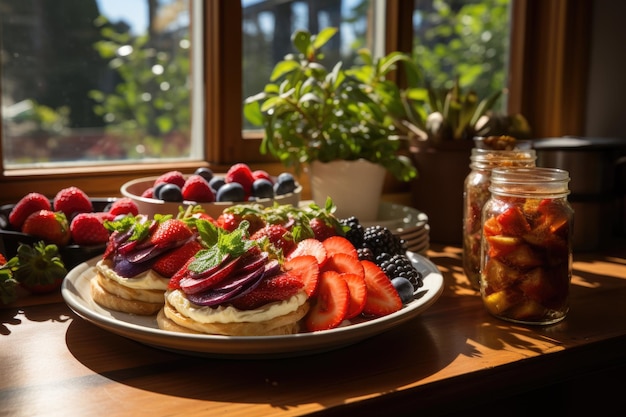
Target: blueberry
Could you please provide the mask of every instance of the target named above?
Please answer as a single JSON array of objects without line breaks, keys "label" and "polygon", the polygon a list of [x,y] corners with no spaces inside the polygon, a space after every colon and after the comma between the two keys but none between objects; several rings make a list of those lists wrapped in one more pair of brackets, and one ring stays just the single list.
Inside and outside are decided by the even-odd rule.
[{"label": "blueberry", "polygon": [[153,190],[153,198],[156,199],[161,199],[160,194],[161,190],[164,186],[168,184],[163,182],[155,186]]},{"label": "blueberry", "polygon": [[276,195],[282,195],[294,192],[296,187],[294,182],[287,181],[285,182],[276,182],[274,185],[274,191]]},{"label": "blueberry", "polygon": [[217,195],[217,191],[225,184],[225,182],[224,178],[220,177],[214,177],[209,181],[209,185],[212,190]]},{"label": "blueberry", "polygon": [[258,179],[253,182],[252,187],[252,195],[258,199],[267,198],[274,198],[274,189],[272,183],[266,179]]},{"label": "blueberry", "polygon": [[286,182],[290,182],[295,184],[295,179],[292,174],[287,172],[284,172],[278,175],[276,182],[279,183]]},{"label": "blueberry", "polygon": [[182,202],[183,200],[182,192],[180,187],[174,184],[165,184],[159,191],[158,198],[167,202]]},{"label": "blueberry", "polygon": [[413,299],[413,294],[414,288],[412,283],[407,279],[403,277],[397,277],[392,279],[392,284],[398,293],[403,303],[406,304]]},{"label": "blueberry", "polygon": [[228,183],[221,186],[217,192],[216,201],[219,202],[240,202],[245,201],[245,192],[242,185],[233,181],[232,183]]},{"label": "blueberry", "polygon": [[213,172],[210,168],[206,167],[198,167],[194,173],[201,176],[208,182],[210,182],[214,176]]}]

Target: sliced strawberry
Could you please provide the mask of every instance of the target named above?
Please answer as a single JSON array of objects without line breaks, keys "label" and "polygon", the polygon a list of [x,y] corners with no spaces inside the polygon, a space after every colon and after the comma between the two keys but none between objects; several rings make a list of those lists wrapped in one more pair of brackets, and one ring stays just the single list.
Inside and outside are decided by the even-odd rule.
[{"label": "sliced strawberry", "polygon": [[367,299],[367,287],[363,276],[357,274],[347,273],[340,273],[341,277],[347,282],[350,295],[350,301],[347,313],[345,319],[351,319],[361,314],[365,306]]},{"label": "sliced strawberry", "polygon": [[152,244],[159,247],[165,247],[173,243],[190,238],[193,233],[184,221],[177,219],[169,219],[160,224],[150,239]]},{"label": "sliced strawberry", "polygon": [[362,260],[361,262],[363,266],[365,275],[365,281],[367,288],[367,296],[366,303],[363,310],[363,314],[374,316],[382,316],[390,314],[401,309],[403,304],[396,290],[387,276],[381,268],[372,261]]},{"label": "sliced strawberry", "polygon": [[239,260],[238,258],[237,258],[224,263],[211,274],[205,277],[196,279],[185,276],[179,280],[179,287],[186,293],[190,293],[192,294],[201,292],[214,286],[225,279],[235,270]]},{"label": "sliced strawberry", "polygon": [[321,269],[327,261],[327,254],[326,250],[323,245],[319,240],[313,238],[309,238],[303,240],[298,243],[295,249],[288,254],[287,259],[291,259],[300,256],[306,255],[310,255],[314,256],[317,260]]},{"label": "sliced strawberry", "polygon": [[168,290],[174,290],[181,289],[180,285],[180,281],[186,276],[189,264],[194,261],[195,258],[193,256],[188,259],[182,267],[176,272],[172,276],[168,284]]},{"label": "sliced strawberry", "polygon": [[284,269],[291,274],[299,278],[303,282],[305,291],[310,298],[316,294],[319,278],[320,271],[317,259],[311,255],[304,255],[288,259],[283,265]]},{"label": "sliced strawberry", "polygon": [[323,270],[333,270],[340,273],[352,273],[364,277],[364,269],[361,263],[358,258],[355,258],[348,254],[344,253],[336,253],[328,258],[326,263],[323,268]]},{"label": "sliced strawberry", "polygon": [[189,259],[195,255],[198,251],[202,249],[202,245],[195,240],[193,240],[163,255],[153,264],[152,269],[164,277],[169,278],[173,276],[180,268],[184,266]]},{"label": "sliced strawberry", "polygon": [[352,243],[346,238],[342,236],[336,235],[337,236],[332,236],[324,240],[323,244],[329,257],[337,253],[345,253],[350,255],[354,257],[354,258],[358,258],[358,253],[356,249]]},{"label": "sliced strawberry", "polygon": [[350,299],[350,295],[347,281],[340,276],[340,274],[334,271],[326,271],[320,275],[317,296],[309,312],[305,318],[305,326],[308,331],[318,331],[331,329],[339,326],[344,319],[348,310]]},{"label": "sliced strawberry", "polygon": [[250,310],[255,309],[265,304],[272,302],[285,300],[301,291],[303,284],[299,278],[289,273],[281,273],[262,280],[257,287],[241,296],[232,300],[231,303],[235,308],[242,310]]}]

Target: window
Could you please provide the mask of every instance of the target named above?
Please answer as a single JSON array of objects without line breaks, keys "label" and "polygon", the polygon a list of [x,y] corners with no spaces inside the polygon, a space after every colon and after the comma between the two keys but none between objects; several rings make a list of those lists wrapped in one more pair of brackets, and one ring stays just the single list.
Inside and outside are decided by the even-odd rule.
[{"label": "window", "polygon": [[201,114],[202,101],[194,98],[194,94],[201,96],[201,77],[192,78],[202,71],[191,71],[193,63],[201,66],[202,37],[190,34],[190,0],[170,0],[158,2],[141,0],[99,0],[75,2],[21,2],[2,0],[2,87],[3,165],[6,170],[40,167],[126,163],[159,159],[201,159],[201,124],[192,125],[193,113]]},{"label": "window", "polygon": [[[252,32],[250,10],[287,3],[281,12],[292,13],[295,19],[281,35],[290,34],[295,25],[306,21],[313,32],[316,25],[327,25],[337,21],[337,10],[311,13],[309,7],[329,7],[340,0],[301,0],[290,2],[266,0],[239,2],[231,0],[190,1],[190,11],[187,16],[190,25],[193,51],[193,39],[201,36],[204,41],[202,50],[190,56],[192,62],[201,64],[201,70],[190,69],[191,77],[198,77],[202,80],[194,84],[192,93],[199,93],[192,105],[197,112],[189,118],[204,130],[190,135],[200,146],[189,150],[188,158],[163,160],[159,159],[110,164],[106,161],[93,161],[56,166],[16,167],[5,164],[7,143],[5,122],[0,131],[0,202],[14,202],[28,190],[50,194],[67,185],[79,185],[94,196],[118,195],[120,185],[129,179],[161,173],[165,170],[174,168],[189,172],[201,164],[210,164],[216,169],[223,169],[233,162],[246,161],[270,170],[279,170],[272,161],[260,155],[254,135],[242,137],[243,118],[241,112],[242,98],[255,89],[253,85],[243,85],[244,64],[250,66],[252,61],[242,64],[243,48],[250,46],[243,39]],[[502,76],[508,79],[509,92],[507,104],[511,112],[523,112],[542,135],[583,134],[579,121],[583,119],[591,2],[581,2],[529,0],[511,0],[511,47],[508,64]],[[377,49],[413,51],[414,32],[420,29],[416,22],[416,8],[433,8],[443,2],[439,0],[343,0],[340,16],[361,16],[348,24],[354,34],[352,39]],[[26,25],[17,14],[8,12],[9,7],[22,9],[34,5],[41,14],[48,3],[61,14],[73,12],[72,23],[64,27],[76,26],[84,13],[94,15],[96,0],[59,0],[51,3],[45,0],[0,0],[0,25],[7,19]],[[131,3],[150,4],[162,6],[180,4],[179,0],[116,0],[127,8]],[[5,77],[7,37],[0,31],[2,48],[0,59],[1,77]],[[384,42],[364,29],[384,20]],[[14,115],[19,108],[7,113],[5,99],[11,87],[2,83],[2,119]],[[23,32],[26,37],[36,36],[40,28],[35,25]],[[55,72],[59,67],[40,67],[32,70]],[[265,50],[266,54],[274,53],[273,58],[282,56],[285,52]],[[283,29],[284,17],[277,17],[269,25],[277,21]],[[57,111],[58,120],[63,121],[64,111]],[[461,4],[466,2],[447,0],[447,4]],[[262,34],[265,27],[262,22],[257,29]],[[60,106],[50,105],[51,110],[59,110]]]}]

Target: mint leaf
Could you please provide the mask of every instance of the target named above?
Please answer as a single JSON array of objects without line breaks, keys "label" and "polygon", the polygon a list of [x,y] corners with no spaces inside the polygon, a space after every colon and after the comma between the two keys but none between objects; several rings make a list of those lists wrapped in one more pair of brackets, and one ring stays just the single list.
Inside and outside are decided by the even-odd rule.
[{"label": "mint leaf", "polygon": [[198,221],[197,225],[200,236],[204,244],[210,248],[197,252],[194,260],[187,266],[190,271],[199,273],[213,267],[217,266],[226,259],[234,259],[242,255],[256,245],[256,242],[252,241],[247,238],[247,232],[249,225],[249,221],[242,221],[236,230],[229,232],[206,221]]}]

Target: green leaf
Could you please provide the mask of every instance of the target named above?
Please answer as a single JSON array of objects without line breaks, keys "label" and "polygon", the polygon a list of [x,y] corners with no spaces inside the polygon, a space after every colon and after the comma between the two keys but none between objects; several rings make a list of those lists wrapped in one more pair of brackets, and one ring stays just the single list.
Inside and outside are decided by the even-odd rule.
[{"label": "green leaf", "polygon": [[271,81],[275,81],[290,73],[299,68],[300,64],[296,61],[283,60],[277,63],[273,69],[270,79]]},{"label": "green leaf", "polygon": [[311,35],[308,31],[302,30],[296,30],[292,35],[292,42],[295,48],[303,55],[307,56],[309,51],[309,47],[311,44]]},{"label": "green leaf", "polygon": [[313,36],[313,41],[312,45],[314,49],[318,50],[322,48],[337,32],[339,28],[333,27],[326,27],[320,31],[317,35]]}]

